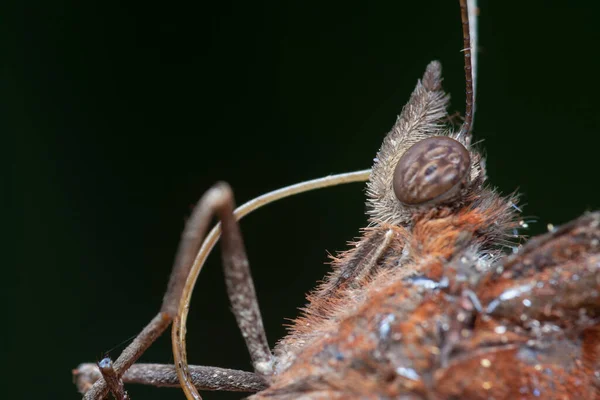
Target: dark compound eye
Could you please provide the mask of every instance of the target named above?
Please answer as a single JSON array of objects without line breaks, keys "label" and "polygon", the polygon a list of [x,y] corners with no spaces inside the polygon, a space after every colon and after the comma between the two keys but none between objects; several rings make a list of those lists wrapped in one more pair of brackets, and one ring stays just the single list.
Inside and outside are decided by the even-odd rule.
[{"label": "dark compound eye", "polygon": [[453,195],[460,187],[460,183],[467,179],[470,169],[470,155],[466,148],[459,142],[451,138],[443,136],[438,136],[422,140],[410,147],[400,159],[395,169],[393,177],[393,190],[399,201],[407,205],[419,205],[443,200]]}]

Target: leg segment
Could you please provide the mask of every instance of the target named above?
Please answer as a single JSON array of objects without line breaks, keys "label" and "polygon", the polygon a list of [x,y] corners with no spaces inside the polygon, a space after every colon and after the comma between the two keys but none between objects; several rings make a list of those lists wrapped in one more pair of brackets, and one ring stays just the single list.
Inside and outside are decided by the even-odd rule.
[{"label": "leg segment", "polygon": [[[222,231],[222,259],[228,295],[235,318],[245,340],[256,372],[263,376],[270,375],[272,368],[272,355],[268,346],[256,295],[240,230],[234,211],[234,203],[233,194],[230,187],[224,183],[219,183],[214,188],[213,199],[211,203],[221,222],[220,227]],[[184,391],[189,399],[202,399],[192,381],[191,372],[188,367],[185,346],[185,329],[186,317],[180,314],[175,317],[173,333],[172,337],[176,369]],[[186,295],[183,300],[187,304],[180,304],[180,308],[188,309],[191,293],[187,295],[192,289],[195,283],[193,279],[187,282],[183,290]],[[210,238],[214,237],[211,232]]]},{"label": "leg segment", "polygon": [[[226,183],[218,183],[203,196],[195,208],[185,227],[160,311],[124,351],[114,363],[114,370],[118,377],[122,376],[145,351],[164,331],[171,323],[176,314],[189,272],[213,216],[216,214],[224,221],[223,256],[228,288],[237,320],[256,366],[269,361],[271,356],[266,339],[243,245],[239,228],[233,214],[233,193]],[[109,389],[104,378],[100,378],[85,395],[86,400],[103,399],[108,393]]]},{"label": "leg segment", "polygon": [[[213,367],[198,366],[190,365],[189,368],[193,383],[198,390],[215,391],[257,392],[266,388],[266,383],[259,375],[250,372]],[[128,383],[167,387],[179,388],[180,384],[174,365],[136,363],[127,370],[122,377],[123,383]],[[73,372],[76,384],[80,392],[85,392],[102,376],[97,365],[92,363],[85,363],[78,366]]]}]

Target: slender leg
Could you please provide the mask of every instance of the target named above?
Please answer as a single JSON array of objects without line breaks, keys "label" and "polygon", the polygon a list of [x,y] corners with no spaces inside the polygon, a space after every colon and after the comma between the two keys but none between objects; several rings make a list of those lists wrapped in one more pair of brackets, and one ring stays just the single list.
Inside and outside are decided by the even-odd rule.
[{"label": "slender leg", "polygon": [[[190,365],[189,368],[193,383],[198,390],[213,391],[257,392],[266,388],[266,382],[257,374],[250,372],[213,367],[198,366]],[[122,383],[150,385],[158,387],[166,387],[181,388],[174,365],[136,363],[129,368],[122,377]],[[102,375],[97,365],[92,363],[85,363],[80,365],[73,372],[78,389],[83,392],[89,389]]]},{"label": "slender leg", "polygon": [[248,261],[239,225],[233,213],[235,208],[233,194],[229,185],[222,185],[223,203],[218,212],[221,221],[222,235],[222,260],[228,296],[232,305],[232,309],[249,351],[254,368],[259,374],[270,375],[272,370],[272,355],[266,337]]},{"label": "slender leg", "polygon": [[[114,370],[120,378],[171,323],[177,311],[185,283],[196,254],[201,245],[213,216],[217,214],[224,221],[223,255],[228,287],[235,314],[251,354],[254,364],[260,366],[269,361],[271,357],[263,327],[245,253],[237,223],[233,215],[233,193],[226,183],[217,183],[200,199],[185,227],[160,311],[124,351],[114,363]],[[85,395],[86,400],[103,399],[108,393],[109,389],[104,379],[100,378]]]},{"label": "slender leg", "polygon": [[[220,226],[223,238],[222,242],[222,259],[228,295],[235,318],[244,338],[252,360],[255,371],[262,376],[269,376],[272,371],[272,355],[268,346],[256,295],[250,272],[249,265],[237,219],[234,213],[234,198],[230,187],[224,183],[220,183],[215,186],[214,204],[215,212],[221,221]],[[187,362],[185,346],[185,326],[186,316],[176,315],[172,336],[175,364],[182,387],[188,398],[197,399],[201,398],[192,380]],[[193,279],[186,283],[183,293],[185,304],[181,303],[179,307],[186,310],[194,283]]]}]

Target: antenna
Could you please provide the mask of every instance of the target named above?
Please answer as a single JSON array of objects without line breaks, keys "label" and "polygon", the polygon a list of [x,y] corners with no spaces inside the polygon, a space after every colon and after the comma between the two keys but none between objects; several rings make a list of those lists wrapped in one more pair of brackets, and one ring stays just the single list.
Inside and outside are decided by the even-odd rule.
[{"label": "antenna", "polygon": [[476,30],[477,26],[477,11],[476,0],[460,0],[461,15],[463,36],[463,43],[464,63],[466,91],[466,100],[464,121],[458,136],[465,136],[467,140],[470,140],[470,136],[473,124],[475,102],[476,68],[477,34]]}]

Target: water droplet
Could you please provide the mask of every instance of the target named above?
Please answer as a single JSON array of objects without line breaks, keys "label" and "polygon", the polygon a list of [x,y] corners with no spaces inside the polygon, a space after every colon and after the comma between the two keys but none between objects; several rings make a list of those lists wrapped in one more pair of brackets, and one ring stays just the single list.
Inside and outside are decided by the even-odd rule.
[{"label": "water droplet", "polygon": [[408,379],[414,380],[418,380],[420,378],[416,371],[414,369],[405,367],[399,367],[397,368],[396,369],[396,373],[399,375]]},{"label": "water droplet", "polygon": [[498,334],[502,334],[506,333],[507,329],[505,326],[498,326],[493,330]]},{"label": "water droplet", "polygon": [[380,338],[385,339],[387,339],[389,335],[391,328],[391,323],[395,320],[395,316],[392,314],[387,314],[382,320],[379,324],[379,332]]},{"label": "water droplet", "polygon": [[413,285],[417,286],[432,290],[440,287],[440,283],[422,276],[414,276],[416,277],[411,277],[406,280],[410,281]]}]

